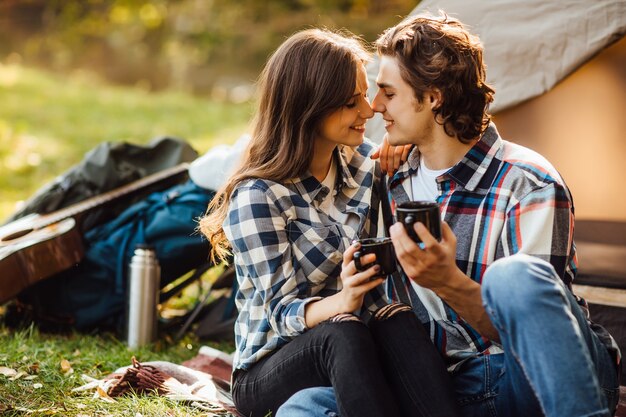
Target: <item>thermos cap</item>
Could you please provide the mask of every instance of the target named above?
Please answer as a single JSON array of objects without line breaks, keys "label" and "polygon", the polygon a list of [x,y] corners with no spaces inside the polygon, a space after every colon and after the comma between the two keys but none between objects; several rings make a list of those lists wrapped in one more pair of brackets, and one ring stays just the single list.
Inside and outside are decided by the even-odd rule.
[{"label": "thermos cap", "polygon": [[137,243],[135,247],[136,249],[140,249],[153,250],[154,248],[153,246],[147,243]]}]

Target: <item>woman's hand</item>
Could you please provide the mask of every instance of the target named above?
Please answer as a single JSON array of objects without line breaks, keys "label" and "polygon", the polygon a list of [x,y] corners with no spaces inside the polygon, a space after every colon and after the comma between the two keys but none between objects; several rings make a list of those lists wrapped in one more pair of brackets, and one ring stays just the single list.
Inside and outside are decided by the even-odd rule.
[{"label": "woman's hand", "polygon": [[400,146],[393,146],[389,144],[387,134],[385,134],[382,142],[378,149],[371,155],[371,159],[379,159],[381,170],[391,177],[399,167],[403,163],[408,159],[408,156],[413,146],[412,144]]},{"label": "woman's hand", "polygon": [[[380,265],[375,265],[362,272],[357,271],[353,258],[354,253],[360,248],[360,243],[356,242],[347,248],[343,255],[342,270],[340,275],[343,287],[341,291],[337,294],[340,298],[343,312],[350,313],[355,311],[361,308],[365,294],[383,282],[384,278],[380,277],[374,278],[380,271]],[[362,259],[363,264],[368,264],[373,262],[377,259],[375,254],[367,254]]]},{"label": "woman's hand", "polygon": [[[324,321],[339,314],[350,313],[354,312],[362,307],[365,294],[383,282],[384,277],[372,278],[379,274],[380,270],[379,266],[375,265],[362,272],[357,271],[353,259],[353,255],[360,247],[360,243],[355,243],[346,249],[343,255],[342,270],[340,276],[342,283],[342,290],[335,294],[309,303],[305,307],[305,321],[307,328],[311,328]],[[375,254],[369,254],[362,257],[362,262],[366,264],[374,262],[376,258]]]}]

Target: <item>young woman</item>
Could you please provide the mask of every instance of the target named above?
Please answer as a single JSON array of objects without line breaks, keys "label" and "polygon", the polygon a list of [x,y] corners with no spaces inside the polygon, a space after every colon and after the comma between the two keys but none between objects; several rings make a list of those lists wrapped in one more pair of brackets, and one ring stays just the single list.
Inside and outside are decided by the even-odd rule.
[{"label": "young woman", "polygon": [[[214,257],[225,258],[232,247],[239,287],[236,299],[239,312],[235,327],[236,351],[233,378],[233,399],[239,411],[248,416],[262,416],[274,411],[294,393],[310,386],[333,386],[341,416],[456,415],[444,363],[408,306],[386,304],[378,265],[357,273],[352,257],[359,245],[350,242],[377,235],[379,169],[368,156],[374,149],[364,141],[364,124],[374,115],[366,96],[367,82],[364,63],[368,56],[356,38],[316,29],[299,32],[284,42],[268,61],[259,83],[260,100],[250,143],[241,165],[209,205],[209,215],[201,221],[201,228],[212,244]],[[375,254],[363,257],[364,265],[375,260]]]}]

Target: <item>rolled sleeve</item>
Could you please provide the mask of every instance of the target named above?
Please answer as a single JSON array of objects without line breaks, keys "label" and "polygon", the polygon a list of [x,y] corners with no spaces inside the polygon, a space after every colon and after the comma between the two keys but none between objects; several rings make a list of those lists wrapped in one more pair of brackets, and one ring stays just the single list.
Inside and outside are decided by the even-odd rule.
[{"label": "rolled sleeve", "polygon": [[[305,299],[293,299],[284,306],[284,312],[281,312],[272,316],[273,321],[278,317],[282,317],[285,322],[285,329],[289,329],[291,332],[289,336],[293,337],[304,332],[308,329],[305,322],[304,315],[306,305],[314,301],[321,299],[323,297],[310,297]],[[277,322],[276,325],[278,327]]]}]

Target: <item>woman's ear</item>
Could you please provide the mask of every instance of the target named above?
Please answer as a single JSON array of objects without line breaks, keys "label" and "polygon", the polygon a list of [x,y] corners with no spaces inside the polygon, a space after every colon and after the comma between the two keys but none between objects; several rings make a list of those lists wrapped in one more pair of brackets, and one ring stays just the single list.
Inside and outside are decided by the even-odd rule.
[{"label": "woman's ear", "polygon": [[441,91],[436,88],[434,88],[428,92],[427,95],[429,102],[430,107],[432,111],[434,111],[441,107],[442,103],[443,105],[443,100]]}]

